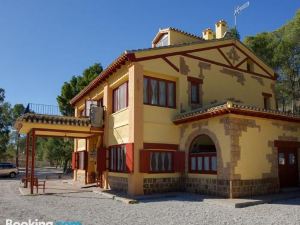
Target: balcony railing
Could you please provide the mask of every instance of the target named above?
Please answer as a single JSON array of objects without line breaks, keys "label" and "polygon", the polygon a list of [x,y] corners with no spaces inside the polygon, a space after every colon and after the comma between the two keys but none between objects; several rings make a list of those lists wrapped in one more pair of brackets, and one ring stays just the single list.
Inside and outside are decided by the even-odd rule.
[{"label": "balcony railing", "polygon": [[[47,115],[55,115],[59,116],[63,115],[58,106],[42,104],[39,104],[29,103],[26,108],[24,113],[31,113]],[[72,115],[73,115],[73,111],[71,109],[66,111],[68,111],[68,112],[63,114]]]}]

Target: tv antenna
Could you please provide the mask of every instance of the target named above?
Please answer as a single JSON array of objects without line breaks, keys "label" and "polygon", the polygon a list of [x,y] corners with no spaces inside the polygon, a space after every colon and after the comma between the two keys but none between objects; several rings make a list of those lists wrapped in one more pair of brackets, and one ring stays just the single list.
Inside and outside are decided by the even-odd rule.
[{"label": "tv antenna", "polygon": [[249,8],[250,2],[248,1],[241,6],[237,6],[234,10],[234,15],[235,25],[235,29],[237,26],[237,17],[241,12],[243,10],[247,8],[248,6]]}]

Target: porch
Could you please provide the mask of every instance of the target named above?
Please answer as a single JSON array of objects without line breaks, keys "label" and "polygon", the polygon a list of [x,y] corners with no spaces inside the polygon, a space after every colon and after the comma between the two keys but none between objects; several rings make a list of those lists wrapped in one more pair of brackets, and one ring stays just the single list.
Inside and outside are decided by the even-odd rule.
[{"label": "porch", "polygon": [[36,146],[36,142],[38,137],[58,137],[63,138],[84,139],[86,144],[91,138],[97,138],[98,142],[97,145],[100,149],[102,143],[103,129],[102,127],[96,126],[93,123],[90,118],[79,118],[71,116],[67,116],[59,115],[58,111],[53,110],[50,106],[45,107],[40,107],[41,110],[27,110],[24,115],[18,118],[15,124],[15,128],[19,131],[20,134],[26,135],[26,159],[25,174],[24,178],[25,183],[24,188],[30,188],[30,194],[34,193],[35,166]]}]

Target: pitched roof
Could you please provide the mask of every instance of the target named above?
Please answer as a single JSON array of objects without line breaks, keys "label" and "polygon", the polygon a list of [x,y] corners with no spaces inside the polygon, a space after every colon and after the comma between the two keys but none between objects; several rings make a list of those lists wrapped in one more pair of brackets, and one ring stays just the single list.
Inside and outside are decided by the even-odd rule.
[{"label": "pitched roof", "polygon": [[187,32],[184,31],[180,29],[172,27],[167,27],[169,28],[160,29],[156,36],[154,38],[152,42],[153,42],[153,43],[157,41],[162,34],[167,32],[171,30],[185,35],[188,36],[201,40],[205,40],[203,38],[194,34]]},{"label": "pitched roof", "polygon": [[282,112],[277,110],[268,110],[253,106],[245,105],[234,103],[229,101],[216,105],[211,105],[207,107],[201,108],[196,109],[188,112],[182,113],[176,116],[173,121],[176,124],[180,124],[184,123],[213,117],[226,114],[236,114],[240,115],[258,117],[271,119],[288,121],[300,123],[300,115],[289,113]]}]

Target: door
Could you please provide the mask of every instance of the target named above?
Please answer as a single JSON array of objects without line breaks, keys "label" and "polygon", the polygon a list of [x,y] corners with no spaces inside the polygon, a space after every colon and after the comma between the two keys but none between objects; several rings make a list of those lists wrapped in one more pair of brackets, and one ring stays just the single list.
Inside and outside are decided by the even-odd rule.
[{"label": "door", "polygon": [[280,186],[281,188],[298,186],[298,167],[297,148],[287,148],[281,147],[283,148],[278,149],[278,170],[279,174]]}]

